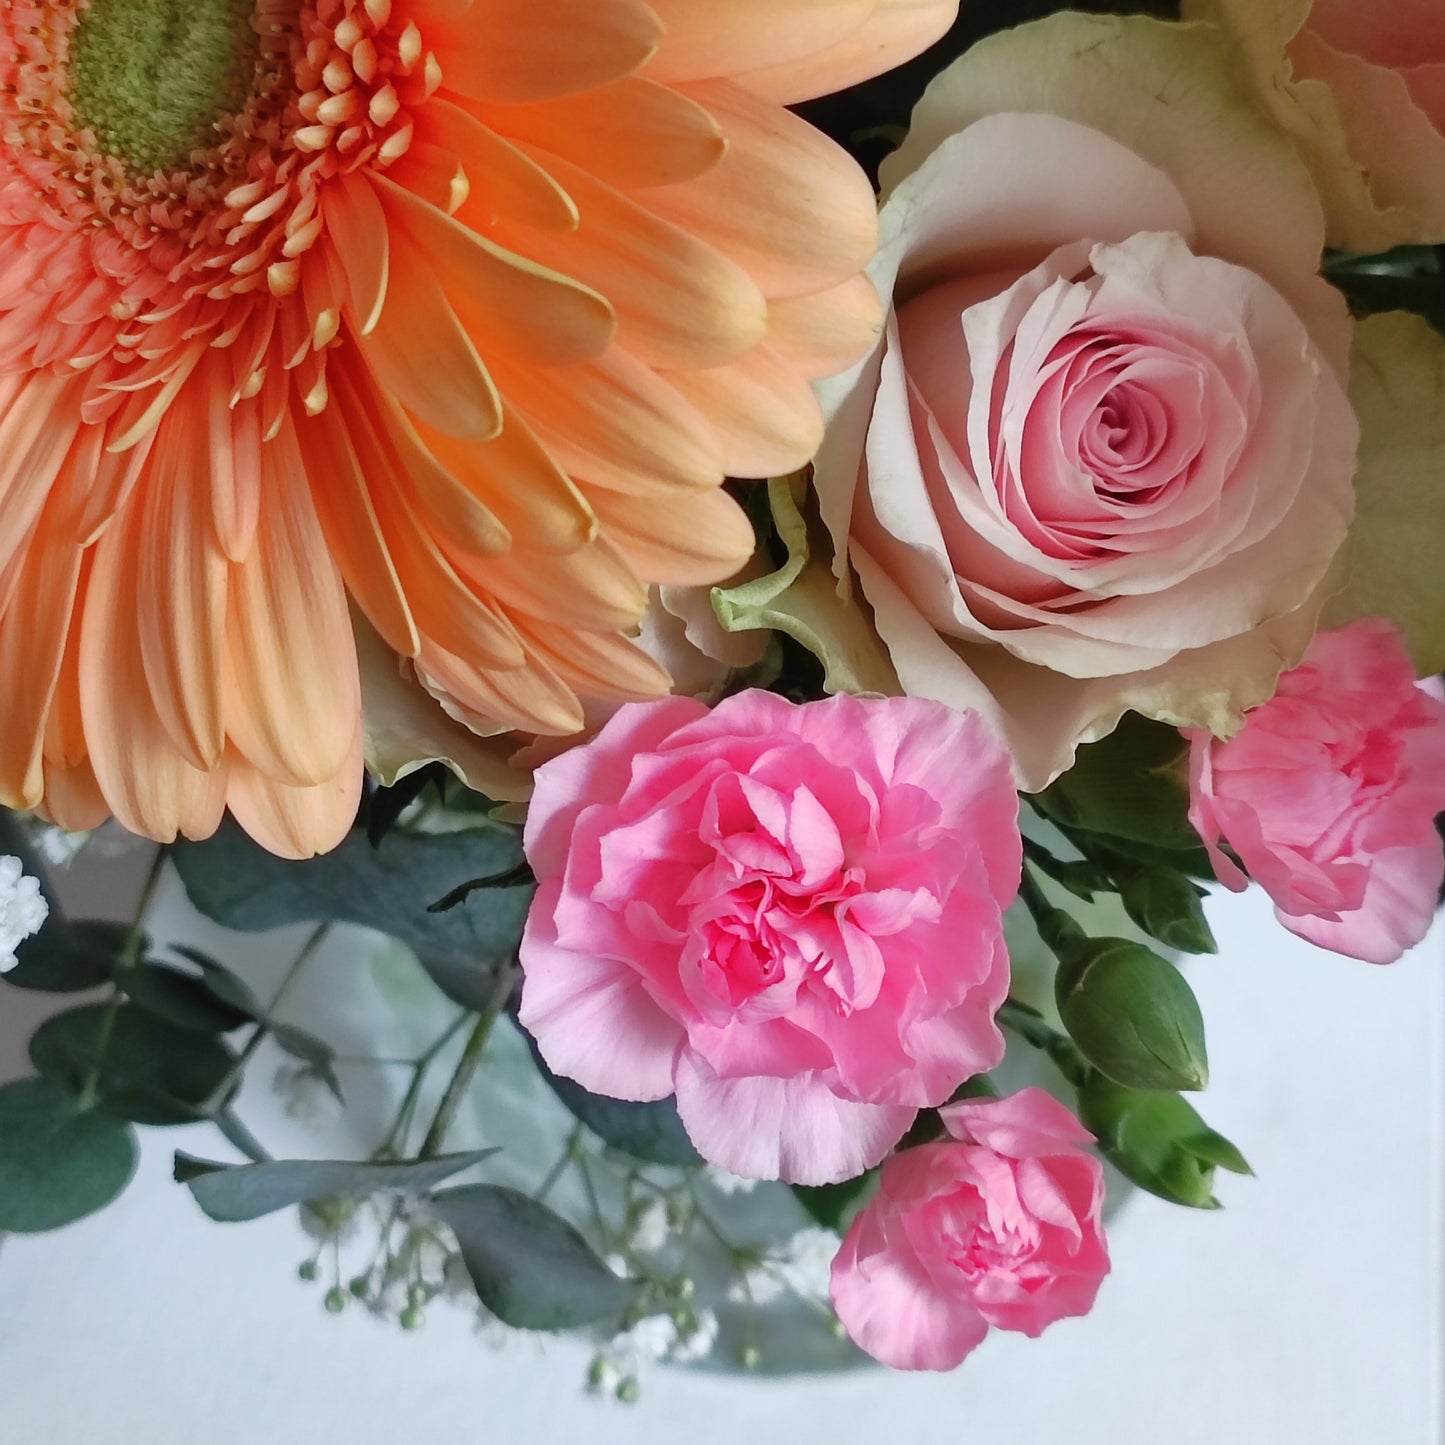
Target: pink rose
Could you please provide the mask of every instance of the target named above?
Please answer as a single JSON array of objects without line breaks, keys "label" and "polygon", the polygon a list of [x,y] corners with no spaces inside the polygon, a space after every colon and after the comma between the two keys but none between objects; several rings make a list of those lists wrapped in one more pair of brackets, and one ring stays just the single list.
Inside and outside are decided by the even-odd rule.
[{"label": "pink rose", "polygon": [[886,166],[881,253],[870,274],[894,308],[876,354],[823,391],[830,427],[814,471],[823,515],[856,571],[904,691],[984,711],[1014,749],[1021,785],[1037,790],[1069,765],[1076,745],[1108,733],[1126,709],[1223,732],[1235,728],[1306,645],[1351,516],[1356,424],[1342,384],[1349,342],[1344,301],[1316,275],[1323,237],[1316,191],[1288,143],[1235,94],[1218,34],[1136,18],[1062,15],[984,40],[936,79],[917,109],[908,141]]},{"label": "pink rose", "polygon": [[1036,1337],[1055,1319],[1088,1313],[1110,1265],[1100,1217],[1104,1190],[1101,1164],[1078,1147],[1093,1140],[1066,1107],[1039,1088],[1027,1088],[1005,1099],[962,1103],[939,1111],[953,1140],[905,1150],[883,1164],[879,1192],[854,1221],[832,1266],[832,1304],[853,1341],[874,1357],[896,1369],[953,1369],[982,1341],[991,1326]]},{"label": "pink rose", "polygon": [[1433,917],[1445,861],[1433,817],[1445,808],[1445,705],[1415,684],[1413,668],[1393,624],[1373,617],[1318,636],[1300,666],[1282,676],[1277,696],[1251,714],[1243,731],[1227,743],[1198,732],[1190,733],[1191,821],[1203,838],[1219,880],[1238,892],[1248,883],[1245,874],[1220,848],[1221,839],[1274,901],[1279,920],[1294,933],[1333,951],[1376,963],[1391,963],[1423,937]]},{"label": "pink rose", "polygon": [[1315,175],[1325,202],[1330,244],[1352,250],[1379,251],[1400,243],[1445,242],[1445,15],[1437,0],[1186,0],[1184,13],[1217,21],[1236,39],[1265,104],[1296,140]]},{"label": "pink rose", "polygon": [[593,741],[539,768],[523,841],[540,886],[523,936],[521,1018],[552,1069],[599,1093],[638,1101],[675,1094],[681,1119],[702,1155],[736,1174],[818,1184],[850,1177],[878,1162],[924,1107],[943,1103],[962,1081],[997,1064],[1004,1045],[993,1018],[1009,987],[1001,914],[1019,886],[1021,846],[1006,753],[979,718],[921,700],[836,698],[799,705],[755,689],[732,696],[711,710],[685,697],[623,707]]}]

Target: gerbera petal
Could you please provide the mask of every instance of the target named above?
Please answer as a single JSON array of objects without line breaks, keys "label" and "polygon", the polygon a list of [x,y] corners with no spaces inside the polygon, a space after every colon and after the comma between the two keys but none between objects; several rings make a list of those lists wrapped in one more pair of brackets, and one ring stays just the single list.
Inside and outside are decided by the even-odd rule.
[{"label": "gerbera petal", "polygon": [[665,28],[665,39],[645,71],[651,79],[669,82],[687,81],[741,72],[801,59],[825,50],[839,38],[862,25],[872,13],[879,0],[791,0],[784,5],[775,0],[731,0],[725,5],[712,0],[651,0]]},{"label": "gerbera petal", "polygon": [[381,175],[374,180],[389,218],[404,229],[416,250],[398,255],[398,262],[432,269],[477,343],[503,349],[518,359],[549,367],[588,360],[604,351],[616,330],[616,317],[607,299],[579,281],[496,245]]},{"label": "gerbera petal", "polygon": [[129,518],[127,526],[114,526],[99,540],[85,590],[80,641],[80,699],[86,743],[95,778],[117,819],[129,830],[167,843],[179,836],[207,838],[218,825],[224,809],[225,780],[223,767],[201,772],[186,762],[168,735],[150,701],[135,613],[135,600],[139,592],[137,523]]},{"label": "gerbera petal", "polygon": [[502,366],[498,370],[509,397],[559,463],[573,475],[596,484],[622,490],[643,490],[651,481],[687,487],[715,487],[725,475],[722,445],[712,424],[664,378],[616,346],[596,362],[544,376]]},{"label": "gerbera petal", "polygon": [[280,782],[304,788],[335,776],[350,748],[359,709],[359,681],[344,589],[314,511],[298,446],[289,428],[265,454],[264,497],[253,551],[246,561],[231,567],[224,661],[226,731],[236,751],[254,767]]},{"label": "gerbera petal", "polygon": [[882,305],[869,277],[860,273],[838,286],[814,294],[769,301],[768,347],[783,361],[811,380],[831,376],[845,369],[873,343],[883,327]]},{"label": "gerbera petal", "polygon": [[822,440],[823,420],[816,398],[804,379],[768,348],[761,345],[736,362],[707,370],[671,373],[667,379],[711,420],[723,441],[728,474],[741,477],[771,477],[797,470],[811,460]]},{"label": "gerbera petal", "polygon": [[959,0],[878,0],[871,17],[824,48],[795,59],[734,75],[735,80],[761,96],[787,106],[828,94],[833,94],[891,69],[916,56],[946,33],[959,13]]},{"label": "gerbera petal", "polygon": [[[848,153],[803,120],[728,81],[694,82],[685,91],[717,117],[730,141],[727,154],[716,167],[687,184],[660,189],[644,198],[651,211],[685,228],[702,233],[747,271],[768,298],[804,295],[843,283],[863,270],[877,246],[877,206],[871,185]],[[755,223],[759,213],[770,218],[765,231]]]},{"label": "gerbera petal", "polygon": [[221,672],[227,589],[227,562],[216,543],[210,523],[208,489],[195,483],[207,465],[208,433],[187,410],[175,408],[162,419],[151,463],[139,485],[139,591],[134,603],[146,678],[156,712],[175,746],[192,767],[203,770],[217,766],[224,749]]},{"label": "gerbera petal", "polygon": [[676,495],[665,509],[659,509],[650,498],[601,491],[594,495],[595,508],[607,531],[641,574],[672,585],[701,585],[714,577],[731,575],[751,556],[757,541],[744,511],[723,490],[715,490]]},{"label": "gerbera petal", "polygon": [[609,298],[618,314],[618,343],[645,362],[660,367],[693,367],[719,364],[742,354],[762,340],[766,330],[766,302],[757,286],[741,267],[698,236],[671,224],[567,162],[554,158],[546,162],[579,207],[579,231],[566,237],[542,235],[526,240],[527,252],[549,266],[564,269]]},{"label": "gerbera petal", "polygon": [[608,0],[608,4],[578,4],[573,0],[531,0],[521,8],[510,0],[476,0],[464,16],[427,26],[427,42],[435,49],[446,88],[486,101],[536,101],[580,91],[632,73],[654,53],[662,37],[655,11],[639,0]]},{"label": "gerbera petal", "polygon": [[226,801],[241,826],[264,847],[279,856],[300,860],[328,851],[341,842],[355,820],[360,799],[362,776],[361,735],[359,728],[337,772],[314,785],[299,787],[284,785],[248,763],[244,757],[232,756],[228,761]]},{"label": "gerbera petal", "polygon": [[321,202],[331,253],[336,257],[345,279],[350,306],[362,335],[372,332],[379,321],[386,298],[390,273],[389,235],[384,212],[375,191],[361,175],[341,175],[327,190]]},{"label": "gerbera petal", "polygon": [[499,433],[501,425],[501,398],[467,331],[463,328],[444,290],[421,255],[411,255],[403,263],[400,257],[390,282],[387,303],[374,330],[357,337],[357,346],[380,387],[386,389],[410,410],[451,434],[482,441]]},{"label": "gerbera petal", "polygon": [[26,551],[18,585],[30,604],[24,609],[10,609],[0,620],[0,673],[7,681],[0,693],[0,803],[15,809],[32,809],[42,801],[45,789],[42,754],[49,714],[62,666],[83,559],[82,549],[43,530]]},{"label": "gerbera petal", "polygon": [[729,143],[715,118],[704,108],[675,89],[630,76],[609,85],[533,105],[483,108],[481,112],[509,135],[573,163],[606,184],[625,190],[675,184],[703,174],[722,159]]},{"label": "gerbera petal", "polygon": [[[456,158],[470,184],[470,198],[449,209],[461,224],[478,228],[489,226],[502,216],[548,230],[571,231],[577,227],[577,211],[569,196],[546,170],[463,107],[438,96],[419,113],[417,125],[418,140]],[[402,180],[398,165],[389,172],[394,179]]]}]

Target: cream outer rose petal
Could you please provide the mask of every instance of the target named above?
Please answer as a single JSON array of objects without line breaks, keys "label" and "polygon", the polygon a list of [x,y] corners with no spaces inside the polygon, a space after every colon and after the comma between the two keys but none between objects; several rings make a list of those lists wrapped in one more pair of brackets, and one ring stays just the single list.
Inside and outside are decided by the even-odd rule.
[{"label": "cream outer rose petal", "polygon": [[[905,592],[867,538],[854,534],[852,556],[905,690],[981,709],[1009,738],[1022,786],[1040,788],[1068,764],[1078,743],[1105,735],[1128,707],[1228,734],[1304,650],[1330,583],[1323,576],[1350,515],[1349,466],[1355,438],[1333,379],[1346,373],[1350,321],[1340,297],[1317,276],[1323,224],[1316,192],[1287,142],[1243,102],[1231,85],[1227,48],[1213,30],[1106,18],[1063,16],[985,41],[937,79],[918,108],[909,140],[884,168],[883,246],[871,272],[881,292],[899,303],[952,275],[991,276],[998,291],[1062,243],[1122,240],[1140,230],[1175,231],[1194,249],[1255,273],[1286,300],[1322,362],[1312,364],[1323,392],[1319,476],[1305,486],[1314,553],[1280,577],[1273,601],[1245,620],[1249,631],[1200,647],[1209,637],[1181,635],[1177,657],[1149,657],[1145,601],[1133,634],[1139,660],[1108,679],[1073,681],[993,647],[938,636],[952,606],[942,598],[921,614],[912,584]],[[893,380],[894,441],[867,449],[870,413],[888,362],[886,339],[853,370],[818,387],[830,425],[814,469],[823,515],[834,537],[842,588],[849,584],[843,563],[865,451],[876,497],[908,510],[917,531],[911,575],[953,592],[948,543],[915,499],[918,451],[899,442],[898,412],[908,404]],[[1010,153],[1027,158],[1027,166],[999,164]],[[1028,651],[1034,643],[1013,638],[1013,651]]]}]

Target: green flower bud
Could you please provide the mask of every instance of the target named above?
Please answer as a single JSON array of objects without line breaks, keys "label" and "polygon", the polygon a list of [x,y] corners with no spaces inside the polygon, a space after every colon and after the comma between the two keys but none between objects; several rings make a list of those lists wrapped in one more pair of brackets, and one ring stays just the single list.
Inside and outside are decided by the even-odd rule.
[{"label": "green flower bud", "polygon": [[1197,1090],[1206,1087],[1208,1073],[1202,1016],[1194,996],[1178,970],[1143,945],[1119,938],[1075,939],[1062,951],[1055,981],[1055,999],[1063,1024],[1084,1057],[1113,1081],[1140,1089]]},{"label": "green flower bud", "polygon": [[345,1309],[348,1298],[346,1291],[339,1286],[335,1286],[328,1290],[323,1299],[323,1305],[327,1312],[334,1314],[339,1314]]},{"label": "green flower bud", "polygon": [[413,1332],[421,1329],[425,1322],[425,1314],[421,1307],[411,1304],[399,1315],[399,1322],[403,1330]]},{"label": "green flower bud", "polygon": [[319,1268],[316,1260],[308,1260],[298,1266],[297,1273],[299,1279],[308,1283],[316,1281],[319,1275]]},{"label": "green flower bud", "polygon": [[641,1391],[640,1383],[636,1377],[628,1376],[619,1383],[616,1389],[616,1398],[621,1402],[627,1404],[634,1404],[640,1399]]}]

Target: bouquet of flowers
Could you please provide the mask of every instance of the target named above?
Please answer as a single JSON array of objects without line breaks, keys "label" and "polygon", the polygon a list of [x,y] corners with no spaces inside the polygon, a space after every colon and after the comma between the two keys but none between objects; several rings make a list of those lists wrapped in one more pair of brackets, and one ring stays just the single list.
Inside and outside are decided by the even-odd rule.
[{"label": "bouquet of flowers", "polygon": [[[1424,937],[1445,875],[1445,704],[1427,680],[1445,666],[1445,23],[1345,0],[1122,0],[1071,11],[1033,0],[481,0],[15,0],[0,11],[0,777],[6,986],[68,996],[29,1040],[34,1076],[0,1086],[0,1230],[52,1230],[106,1206],[130,1181],[141,1127],[213,1122],[218,1158],[176,1153],[175,1180],[218,1222],[299,1208],[326,1309],[362,1302],[414,1329],[434,1300],[463,1301],[498,1328],[592,1333],[592,1386],[631,1398],[642,1358],[773,1363],[862,1352],[899,1369],[952,1369],[993,1329],[1029,1333],[1089,1310],[1108,1271],[1105,1187],[1213,1209],[1215,1173],[1250,1167],[1190,1102],[1208,1081],[1204,1023],[1179,956],[1212,952],[1205,886],[1265,889],[1283,927],[1334,953],[1386,965]],[[47,876],[100,828],[161,845],[133,924],[66,916]],[[380,1122],[279,1156],[245,1121],[245,1082],[274,1074],[294,1111],[370,1097]],[[373,1006],[359,1053],[340,1049],[326,1008],[290,1012],[296,980],[329,950]],[[312,925],[275,989],[227,954],[245,931]],[[155,887],[178,875],[205,941],[147,931]]]}]

